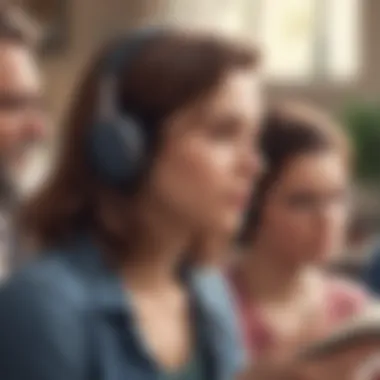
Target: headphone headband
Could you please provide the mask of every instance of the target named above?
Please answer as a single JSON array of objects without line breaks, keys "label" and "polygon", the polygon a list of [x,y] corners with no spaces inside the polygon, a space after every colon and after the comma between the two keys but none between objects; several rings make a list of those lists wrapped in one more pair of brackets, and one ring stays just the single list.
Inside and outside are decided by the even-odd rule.
[{"label": "headphone headband", "polygon": [[114,41],[114,45],[105,60],[102,69],[103,75],[112,75],[119,76],[122,71],[128,70],[146,47],[151,43],[153,43],[164,35],[166,31],[163,27],[150,27],[136,30],[125,36]]},{"label": "headphone headband", "polygon": [[88,145],[90,164],[102,181],[114,186],[121,187],[123,191],[134,188],[137,179],[146,163],[148,154],[147,149],[148,142],[147,133],[147,122],[142,114],[142,120],[136,119],[136,115],[126,110],[119,109],[118,92],[118,81],[122,73],[128,72],[147,45],[152,44],[166,34],[165,29],[155,27],[140,29],[123,38],[118,39],[104,61],[101,67],[98,92],[99,101],[97,114],[91,127]]},{"label": "headphone headband", "polygon": [[158,39],[164,34],[164,28],[160,27],[150,27],[136,30],[126,36],[121,37],[114,41],[111,51],[105,58],[101,66],[101,70],[98,87],[98,114],[100,118],[111,117],[118,111],[117,82],[123,72],[128,72],[132,67],[135,61],[146,47]]}]

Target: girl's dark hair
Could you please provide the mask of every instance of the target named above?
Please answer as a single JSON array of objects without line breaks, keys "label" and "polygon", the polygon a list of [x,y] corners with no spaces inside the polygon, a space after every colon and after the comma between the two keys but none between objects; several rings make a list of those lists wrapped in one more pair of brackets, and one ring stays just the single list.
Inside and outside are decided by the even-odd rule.
[{"label": "girl's dark hair", "polygon": [[[124,250],[131,240],[135,238],[137,232],[133,229],[136,223],[131,197],[99,182],[88,167],[85,152],[85,139],[96,111],[97,103],[97,88],[100,64],[108,52],[109,48],[96,59],[80,86],[78,94],[74,98],[64,130],[61,153],[57,167],[44,188],[33,197],[24,208],[21,217],[21,224],[27,234],[40,248],[63,243],[82,229],[94,229],[115,246],[115,250]],[[119,92],[120,108],[150,119],[154,118],[153,129],[148,132],[154,136],[155,151],[159,143],[157,134],[165,120],[178,110],[213,90],[230,70],[254,68],[258,58],[255,51],[212,35],[197,34],[173,30],[145,48],[127,68],[120,81]]]},{"label": "girl's dark hair", "polygon": [[342,158],[348,160],[351,154],[348,139],[340,126],[327,114],[304,104],[290,102],[274,106],[269,110],[263,123],[260,145],[263,157],[266,163],[266,169],[256,186],[243,228],[241,236],[242,243],[247,243],[252,239],[260,221],[261,210],[266,201],[267,194],[288,164],[299,155],[323,151],[336,150],[342,154]]}]

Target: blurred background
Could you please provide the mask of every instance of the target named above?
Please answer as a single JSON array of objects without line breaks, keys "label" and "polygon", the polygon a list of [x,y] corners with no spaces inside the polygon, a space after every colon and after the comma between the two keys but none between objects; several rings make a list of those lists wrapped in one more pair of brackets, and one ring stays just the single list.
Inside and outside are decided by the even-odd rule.
[{"label": "blurred background", "polygon": [[50,143],[35,153],[23,185],[28,192],[41,181],[51,159],[50,153],[59,139],[61,121],[71,98],[71,93],[84,66],[93,52],[103,41],[116,33],[138,26],[150,24],[178,24],[182,26],[213,29],[229,34],[241,36],[262,48],[270,98],[289,97],[312,101],[336,114],[345,124],[350,131],[357,151],[354,197],[355,214],[350,240],[350,256],[358,257],[364,249],[380,232],[380,48],[378,37],[380,33],[380,0],[375,0],[35,0],[17,2],[37,21],[44,36],[44,43],[41,50],[41,61],[46,81],[48,106],[52,113],[52,133]]}]

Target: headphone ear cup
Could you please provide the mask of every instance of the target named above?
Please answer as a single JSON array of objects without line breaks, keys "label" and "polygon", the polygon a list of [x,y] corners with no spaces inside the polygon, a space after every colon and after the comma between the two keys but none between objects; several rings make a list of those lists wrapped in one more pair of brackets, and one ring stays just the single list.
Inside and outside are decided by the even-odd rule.
[{"label": "headphone ear cup", "polygon": [[90,164],[103,181],[115,186],[126,186],[132,182],[137,176],[142,165],[145,154],[145,139],[142,132],[143,129],[138,121],[130,116],[116,116],[109,120],[97,121],[93,124],[90,132],[89,149]]}]

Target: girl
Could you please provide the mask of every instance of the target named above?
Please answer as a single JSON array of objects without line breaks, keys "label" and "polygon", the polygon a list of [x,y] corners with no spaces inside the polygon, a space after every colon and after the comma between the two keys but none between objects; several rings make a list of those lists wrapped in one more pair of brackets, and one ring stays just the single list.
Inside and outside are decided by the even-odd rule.
[{"label": "girl", "polygon": [[292,356],[302,344],[327,333],[339,323],[361,311],[366,303],[366,298],[358,287],[336,278],[327,276],[321,268],[332,256],[342,250],[349,203],[350,157],[349,148],[345,135],[328,117],[304,106],[289,104],[278,107],[270,113],[264,125],[262,136],[262,150],[267,162],[267,170],[257,185],[254,200],[249,211],[243,236],[243,254],[231,277],[232,283],[238,297],[247,345],[260,358],[269,358],[277,360]]},{"label": "girl", "polygon": [[0,378],[10,380],[202,379],[233,379],[242,362],[229,299],[222,281],[212,270],[195,270],[183,265],[185,252],[194,236],[210,229],[228,234],[238,226],[250,192],[252,180],[259,168],[259,160],[251,144],[255,139],[260,111],[260,91],[255,72],[258,57],[249,49],[211,36],[188,34],[172,30],[138,32],[111,45],[92,66],[73,100],[56,169],[47,183],[24,210],[25,231],[41,249],[41,259],[13,277],[0,292]]}]

